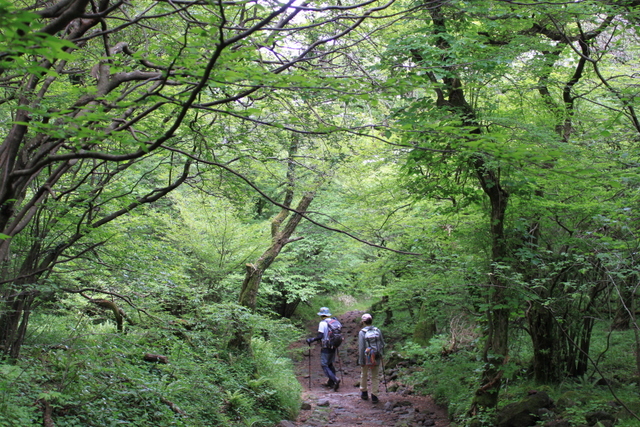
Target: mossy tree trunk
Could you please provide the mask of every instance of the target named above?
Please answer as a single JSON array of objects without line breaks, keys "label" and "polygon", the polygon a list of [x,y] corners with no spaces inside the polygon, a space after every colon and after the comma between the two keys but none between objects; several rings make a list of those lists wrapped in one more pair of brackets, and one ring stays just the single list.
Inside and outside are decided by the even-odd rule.
[{"label": "mossy tree trunk", "polygon": [[[493,408],[497,406],[504,366],[508,359],[508,330],[510,311],[508,302],[510,290],[509,284],[502,280],[498,274],[489,274],[489,290],[486,294],[487,311],[486,318],[485,346],[483,357],[485,365],[480,386],[476,391],[469,413],[473,414],[486,408]],[[491,255],[489,260],[494,268],[506,259],[507,247],[504,230],[509,194],[501,182],[501,172],[499,166],[487,160],[486,154],[480,151],[469,156],[468,164],[470,172],[474,174],[488,201],[490,207],[489,228],[491,243]],[[476,138],[483,133],[473,106],[467,100],[459,69],[454,66],[442,66],[442,77],[438,80],[434,73],[432,81],[439,84],[436,89],[436,106],[455,115],[459,118],[462,128],[468,129],[468,139]],[[432,34],[435,46],[441,51],[441,63],[446,64],[452,63],[452,47],[449,42],[450,36],[447,26],[447,17],[443,9],[448,3],[444,1],[431,2],[429,13],[432,23]],[[419,63],[423,59],[419,53],[414,53],[414,59]]]},{"label": "mossy tree trunk", "polygon": [[305,195],[296,208],[296,212],[289,220],[283,229],[276,232],[272,237],[272,244],[255,262],[246,265],[246,271],[240,294],[239,301],[240,305],[244,306],[252,310],[256,309],[256,301],[260,283],[263,275],[279,254],[286,244],[300,239],[301,238],[292,239],[291,237],[302,218],[302,214],[304,214],[316,194],[312,192]]},{"label": "mossy tree trunk", "polygon": [[[469,413],[473,413],[484,408],[495,408],[498,402],[500,386],[502,382],[503,366],[508,362],[508,331],[510,311],[508,301],[509,285],[502,280],[498,274],[490,274],[490,290],[487,295],[488,309],[486,313],[487,324],[485,348],[483,355],[485,366],[480,387],[476,391]],[[491,204],[490,229],[493,265],[497,265],[504,260],[506,253],[506,245],[504,233],[504,223],[507,206],[508,194],[502,187],[499,180],[499,175],[493,170],[486,168],[482,159],[477,158],[474,166],[481,185]]]},{"label": "mossy tree trunk", "polygon": [[[239,298],[239,304],[254,311],[256,307],[257,296],[262,278],[264,273],[274,261],[286,244],[300,239],[301,238],[292,239],[291,237],[303,217],[302,216],[307,210],[315,195],[313,191],[304,195],[297,207],[294,215],[290,217],[285,226],[281,230],[278,226],[274,229],[275,233],[272,237],[272,244],[255,262],[246,265],[246,271]],[[252,330],[246,330],[244,331],[238,331],[230,343],[230,347],[240,350],[248,350],[250,347]]]},{"label": "mossy tree trunk", "polygon": [[[245,277],[242,284],[238,303],[254,312],[256,306],[258,293],[264,272],[268,269],[286,245],[301,238],[291,238],[315,196],[315,191],[306,192],[298,204],[292,216],[290,207],[293,201],[296,181],[295,166],[295,160],[298,150],[298,140],[294,137],[288,149],[287,187],[280,212],[271,222],[271,246],[253,263],[245,264]],[[244,330],[238,330],[230,342],[230,348],[246,351],[250,349],[252,330],[248,328]],[[286,221],[284,228],[282,225]]]}]

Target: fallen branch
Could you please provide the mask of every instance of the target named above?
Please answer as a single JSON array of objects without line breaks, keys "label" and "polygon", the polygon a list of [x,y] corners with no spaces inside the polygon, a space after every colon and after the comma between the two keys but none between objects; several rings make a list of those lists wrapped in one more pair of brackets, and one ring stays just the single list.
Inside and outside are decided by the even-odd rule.
[{"label": "fallen branch", "polygon": [[165,404],[174,412],[181,415],[186,415],[186,412],[181,409],[174,403],[170,401],[165,398],[161,397],[161,402]]},{"label": "fallen branch", "polygon": [[168,362],[168,358],[167,356],[149,353],[146,353],[143,358],[143,360],[149,362],[153,362],[167,364]]}]

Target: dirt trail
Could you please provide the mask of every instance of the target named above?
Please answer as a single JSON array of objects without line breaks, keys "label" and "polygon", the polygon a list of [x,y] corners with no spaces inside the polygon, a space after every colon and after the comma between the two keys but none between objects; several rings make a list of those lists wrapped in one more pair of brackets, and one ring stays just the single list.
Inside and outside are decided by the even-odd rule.
[{"label": "dirt trail", "polygon": [[[360,378],[360,369],[357,363],[357,338],[360,326],[361,311],[352,311],[336,317],[342,322],[345,339],[339,350],[336,366],[341,383],[339,390],[335,391],[324,386],[327,380],[320,367],[320,347],[318,342],[311,345],[310,352],[305,351],[306,356],[296,366],[298,378],[303,387],[303,409],[296,421],[283,422],[282,427],[310,427],[331,426],[335,427],[378,426],[401,427],[426,426],[445,427],[450,425],[444,410],[436,405],[430,397],[415,396],[405,392],[386,392],[382,377],[380,383],[379,403],[361,400],[358,385]],[[309,336],[315,335],[319,317],[309,327]],[[309,361],[311,367],[311,378],[309,378]],[[306,347],[306,342],[295,346]],[[387,387],[392,384],[387,377]]]}]

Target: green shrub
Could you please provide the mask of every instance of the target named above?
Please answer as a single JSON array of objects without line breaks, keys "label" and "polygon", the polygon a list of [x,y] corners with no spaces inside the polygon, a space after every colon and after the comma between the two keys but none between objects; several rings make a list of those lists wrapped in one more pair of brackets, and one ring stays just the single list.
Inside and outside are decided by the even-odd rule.
[{"label": "green shrub", "polygon": [[257,374],[257,379],[251,383],[252,389],[257,390],[257,396],[261,406],[276,409],[289,419],[293,419],[297,417],[301,402],[300,398],[301,392],[301,387],[295,376],[293,366],[290,359],[278,355],[274,349],[272,343],[260,338],[254,338],[252,343]]},{"label": "green shrub", "polygon": [[[300,405],[300,387],[295,377],[291,363],[285,356],[291,341],[301,334],[287,321],[275,321],[248,313],[246,309],[231,304],[206,306],[192,316],[179,319],[168,316],[143,319],[127,329],[127,334],[117,333],[114,323],[104,319],[97,323],[79,311],[65,316],[33,314],[30,335],[23,349],[22,357],[13,365],[0,364],[0,426],[42,426],[42,407],[33,403],[47,401],[52,409],[52,418],[57,427],[97,427],[122,425],[151,426],[209,427],[214,425],[259,427],[272,425],[284,418],[295,418]],[[265,325],[264,329],[257,329],[252,356],[231,351],[227,345],[234,327],[246,328],[250,325]],[[168,363],[147,362],[143,358],[146,352],[168,357]]]},{"label": "green shrub", "polygon": [[448,335],[437,335],[430,340],[429,346],[423,347],[411,342],[402,347],[401,353],[404,357],[414,361],[420,367],[413,370],[409,378],[409,382],[419,393],[431,395],[438,404],[448,409],[449,416],[452,420],[462,418],[470,406],[473,395],[472,393],[478,383],[479,375],[482,364],[476,358],[473,351],[463,350],[443,356],[442,351],[448,344]]},{"label": "green shrub", "polygon": [[0,427],[7,427],[21,426],[28,427],[38,425],[33,423],[34,419],[37,417],[36,408],[33,404],[34,400],[23,394],[15,392],[17,387],[23,388],[32,374],[27,372],[20,366],[11,365],[0,363]]}]

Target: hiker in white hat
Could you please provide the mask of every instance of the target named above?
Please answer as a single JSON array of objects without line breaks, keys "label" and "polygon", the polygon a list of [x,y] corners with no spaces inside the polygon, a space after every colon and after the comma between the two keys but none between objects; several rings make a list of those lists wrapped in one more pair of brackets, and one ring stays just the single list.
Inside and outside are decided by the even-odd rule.
[{"label": "hiker in white hat", "polygon": [[328,382],[325,385],[334,389],[334,391],[338,391],[340,384],[340,379],[337,378],[334,363],[336,355],[336,351],[342,340],[341,331],[342,324],[334,317],[333,318],[328,307],[321,307],[318,314],[322,319],[319,323],[317,336],[312,338],[307,338],[306,342],[310,345],[312,342],[320,340],[322,344],[321,353],[321,366],[324,373],[328,378]]}]

